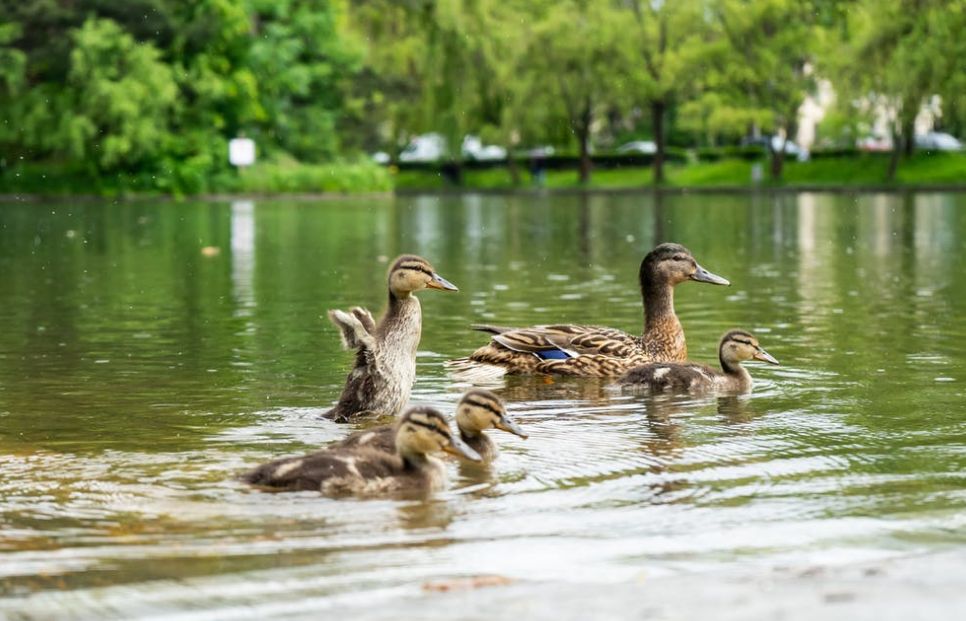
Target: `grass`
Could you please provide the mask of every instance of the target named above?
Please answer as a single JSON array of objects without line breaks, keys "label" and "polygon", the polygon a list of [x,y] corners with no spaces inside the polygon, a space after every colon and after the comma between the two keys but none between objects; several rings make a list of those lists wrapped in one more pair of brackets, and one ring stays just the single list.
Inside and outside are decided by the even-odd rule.
[{"label": "grass", "polygon": [[[894,184],[885,184],[888,156],[883,154],[863,154],[856,156],[817,158],[807,162],[785,161],[782,182],[774,183],[768,179],[768,161],[760,161],[765,187],[789,187],[802,186],[839,187],[893,185],[966,184],[966,153],[917,153],[911,158],[901,160]],[[666,168],[666,187],[694,188],[709,187],[750,187],[753,162],[739,159],[723,159],[718,161],[689,164],[669,164]],[[652,173],[649,168],[595,169],[588,188],[624,188],[651,187]],[[488,190],[535,187],[527,170],[521,170],[522,186],[514,186],[510,175],[505,169],[496,168],[484,170],[464,170],[463,188]],[[395,174],[395,188],[407,190],[430,190],[451,187],[441,175],[431,171],[401,171]],[[553,189],[580,187],[576,170],[548,170],[542,187]]]},{"label": "grass", "polygon": [[316,165],[293,162],[283,163],[263,163],[241,171],[235,180],[219,191],[252,194],[318,193],[337,193],[344,194],[382,192],[390,192],[393,188],[391,172],[385,168],[367,162],[320,164]]},{"label": "grass", "polygon": [[188,165],[162,172],[147,172],[100,174],[52,162],[31,162],[0,169],[0,194],[27,194],[45,196],[92,195],[107,197],[132,196],[189,195],[218,193],[251,194],[330,193],[346,194],[392,192],[393,180],[390,170],[367,161],[308,164],[286,159],[262,162],[243,170],[220,169],[216,171],[195,169]]},{"label": "grass", "polygon": [[[387,192],[394,190],[436,190],[451,187],[441,174],[431,171],[399,171],[379,166],[367,161],[308,164],[287,158],[262,161],[249,169],[208,171],[205,167],[192,167],[189,162],[164,174],[147,172],[93,176],[87,172],[54,163],[25,163],[0,169],[0,193],[50,195],[90,194],[111,197],[118,196],[185,195],[211,193],[260,194],[270,195],[332,193],[345,194]],[[870,154],[816,158],[808,162],[786,161],[782,182],[775,183],[768,181],[768,161],[761,161],[765,187],[813,187],[846,188],[852,186],[893,186],[966,184],[966,153],[917,153],[911,158],[901,160],[894,184],[884,184],[888,155]],[[753,162],[741,159],[723,159],[718,161],[667,165],[665,188],[733,188],[750,187]],[[652,170],[648,167],[594,169],[588,189],[628,189],[652,187]],[[491,190],[535,187],[528,171],[521,165],[521,186],[514,186],[508,169],[465,170],[462,189]],[[553,189],[576,189],[581,187],[576,170],[547,170],[542,187]]]}]

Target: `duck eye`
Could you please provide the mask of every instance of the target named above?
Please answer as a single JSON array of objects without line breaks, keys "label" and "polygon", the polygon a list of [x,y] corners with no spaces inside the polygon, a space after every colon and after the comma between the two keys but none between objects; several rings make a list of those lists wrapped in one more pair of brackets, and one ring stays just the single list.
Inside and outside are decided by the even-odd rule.
[{"label": "duck eye", "polygon": [[687,257],[683,255],[675,255],[672,259],[672,260],[677,261],[686,261]]}]

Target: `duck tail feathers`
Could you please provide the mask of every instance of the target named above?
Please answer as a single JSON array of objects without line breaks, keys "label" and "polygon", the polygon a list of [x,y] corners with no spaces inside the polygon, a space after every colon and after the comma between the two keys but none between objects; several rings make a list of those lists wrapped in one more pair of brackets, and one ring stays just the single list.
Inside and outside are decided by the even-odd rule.
[{"label": "duck tail feathers", "polygon": [[499,326],[484,324],[475,324],[471,326],[473,330],[484,332],[492,334],[497,335],[501,334],[505,332],[512,331],[514,328]]}]

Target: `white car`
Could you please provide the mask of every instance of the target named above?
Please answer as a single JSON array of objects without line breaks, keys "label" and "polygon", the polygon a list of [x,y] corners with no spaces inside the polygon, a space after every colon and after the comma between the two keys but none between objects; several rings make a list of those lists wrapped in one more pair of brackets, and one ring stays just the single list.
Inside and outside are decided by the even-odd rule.
[{"label": "white car", "polygon": [[870,152],[887,152],[893,150],[893,144],[891,138],[884,136],[870,135],[856,140],[856,147],[860,150]]},{"label": "white car", "polygon": [[507,153],[505,148],[495,145],[484,145],[479,137],[467,134],[464,138],[461,148],[461,152],[464,158],[480,161],[494,161],[506,159]]},{"label": "white car", "polygon": [[434,162],[444,157],[447,153],[446,144],[443,136],[437,133],[429,133],[414,137],[400,153],[399,158],[400,162]]},{"label": "white car", "polygon": [[652,141],[632,141],[619,146],[616,150],[617,153],[624,154],[634,153],[643,154],[652,154],[656,153],[656,144]]},{"label": "white car", "polygon": [[915,147],[921,149],[935,151],[959,151],[963,149],[963,145],[960,141],[948,133],[932,132],[915,136]]}]

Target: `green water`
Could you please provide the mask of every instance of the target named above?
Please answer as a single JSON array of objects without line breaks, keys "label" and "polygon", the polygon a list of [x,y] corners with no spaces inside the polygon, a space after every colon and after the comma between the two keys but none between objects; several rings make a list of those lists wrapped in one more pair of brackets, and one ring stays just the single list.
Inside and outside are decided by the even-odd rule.
[{"label": "green water", "polygon": [[[966,195],[750,195],[408,198],[310,202],[9,204],[0,206],[0,618],[128,618],[179,613],[186,619],[317,615],[323,609],[364,617],[365,606],[415,596],[425,580],[488,572],[524,580],[616,583],[723,567],[873,558],[963,545],[966,510]],[[359,304],[378,310],[383,303],[386,262],[404,251],[424,255],[460,293],[422,292],[424,326],[413,400],[451,410],[464,387],[448,378],[442,364],[486,342],[467,326],[482,321],[513,325],[571,321],[641,330],[641,310],[636,275],[643,254],[666,239],[686,244],[705,267],[732,280],[730,289],[686,282],[675,295],[692,359],[714,362],[718,336],[732,326],[751,330],[783,366],[749,365],[757,387],[750,397],[711,398],[623,396],[597,380],[512,378],[496,388],[531,439],[495,435],[503,454],[489,471],[451,469],[452,489],[427,501],[329,500],[310,493],[275,495],[253,492],[236,481],[237,474],[269,458],[311,450],[351,431],[317,417],[334,402],[350,361],[324,311]]]}]

